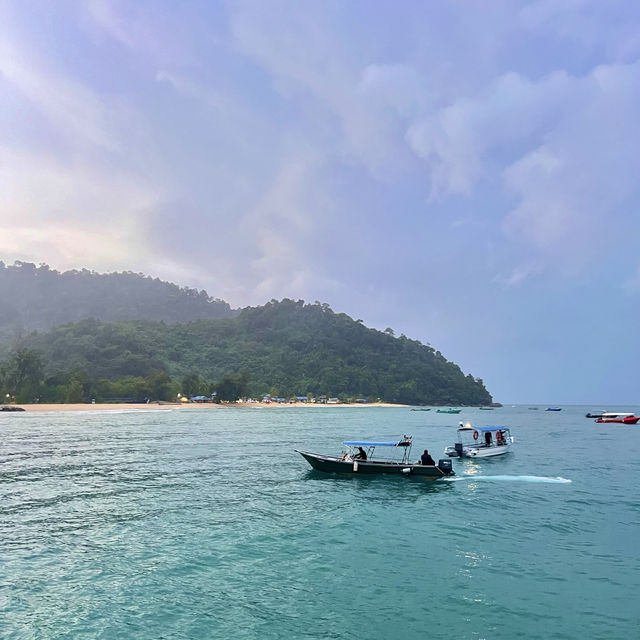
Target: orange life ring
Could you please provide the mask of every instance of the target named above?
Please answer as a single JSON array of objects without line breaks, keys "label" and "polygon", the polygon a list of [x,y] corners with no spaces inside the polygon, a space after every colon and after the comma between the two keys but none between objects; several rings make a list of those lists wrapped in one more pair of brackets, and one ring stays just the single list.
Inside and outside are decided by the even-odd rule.
[{"label": "orange life ring", "polygon": [[477,440],[478,438],[478,432],[476,431],[474,431],[473,436],[474,440]]}]

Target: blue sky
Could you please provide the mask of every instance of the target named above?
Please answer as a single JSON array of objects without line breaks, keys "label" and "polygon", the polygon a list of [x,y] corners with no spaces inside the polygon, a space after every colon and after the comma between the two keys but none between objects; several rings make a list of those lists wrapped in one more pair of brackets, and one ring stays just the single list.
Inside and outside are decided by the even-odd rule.
[{"label": "blue sky", "polygon": [[45,262],[57,269],[130,270],[205,290],[239,308],[285,297],[325,302],[368,325],[428,342],[472,375],[482,378],[495,399],[507,403],[639,403],[640,235],[640,6],[626,0],[603,2],[581,0],[396,2],[386,1],[89,1],[6,0],[0,6],[0,259]]}]

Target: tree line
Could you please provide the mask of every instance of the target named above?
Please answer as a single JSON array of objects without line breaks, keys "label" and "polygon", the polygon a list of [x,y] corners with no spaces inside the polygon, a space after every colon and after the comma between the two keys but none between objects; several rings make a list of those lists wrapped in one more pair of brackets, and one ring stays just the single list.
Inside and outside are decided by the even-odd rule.
[{"label": "tree line", "polygon": [[0,358],[3,391],[28,400],[37,397],[46,402],[68,402],[81,396],[83,400],[128,397],[156,399],[174,399],[179,392],[185,395],[209,395],[215,392],[220,399],[237,395],[259,397],[268,393],[284,397],[315,395],[363,398],[405,404],[484,405],[493,401],[481,379],[466,374],[434,348],[403,336],[396,337],[391,329],[380,331],[366,327],[345,314],[334,312],[328,305],[317,302],[312,304],[285,299],[241,310],[235,317],[171,323],[143,320],[112,322],[88,319],[56,327],[44,333],[33,333],[23,338]]}]

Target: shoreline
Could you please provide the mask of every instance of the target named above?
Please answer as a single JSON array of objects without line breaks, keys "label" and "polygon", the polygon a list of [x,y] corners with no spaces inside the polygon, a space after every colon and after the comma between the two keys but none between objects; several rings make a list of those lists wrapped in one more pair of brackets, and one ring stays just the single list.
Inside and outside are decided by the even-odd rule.
[{"label": "shoreline", "polygon": [[72,404],[27,404],[5,405],[11,407],[19,407],[25,411],[0,411],[0,415],[9,414],[19,414],[41,412],[111,411],[134,410],[191,410],[195,409],[218,410],[223,410],[235,408],[244,409],[258,408],[263,409],[288,408],[347,408],[368,408],[372,407],[399,408],[410,408],[411,405],[385,403],[353,404],[277,403],[235,403],[227,404],[205,403],[165,403],[150,402],[152,403],[94,403]]}]

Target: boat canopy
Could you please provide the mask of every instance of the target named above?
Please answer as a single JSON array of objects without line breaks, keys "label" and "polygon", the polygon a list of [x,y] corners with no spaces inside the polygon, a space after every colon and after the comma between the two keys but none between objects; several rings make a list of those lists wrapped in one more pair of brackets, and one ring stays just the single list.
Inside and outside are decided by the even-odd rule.
[{"label": "boat canopy", "polygon": [[343,444],[350,446],[387,446],[391,447],[400,446],[407,446],[407,441],[403,440],[401,441],[344,441]]},{"label": "boat canopy", "polygon": [[509,430],[509,428],[505,426],[475,426],[471,429],[483,433],[492,432],[496,432],[504,430]]}]

